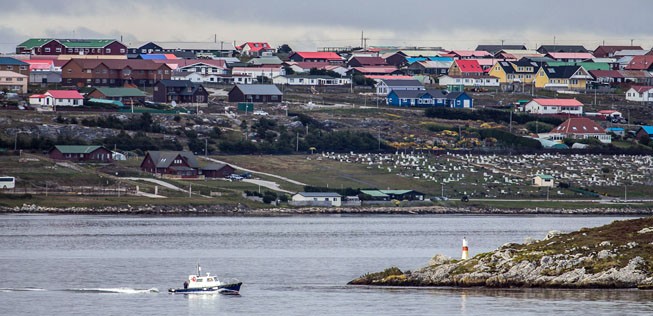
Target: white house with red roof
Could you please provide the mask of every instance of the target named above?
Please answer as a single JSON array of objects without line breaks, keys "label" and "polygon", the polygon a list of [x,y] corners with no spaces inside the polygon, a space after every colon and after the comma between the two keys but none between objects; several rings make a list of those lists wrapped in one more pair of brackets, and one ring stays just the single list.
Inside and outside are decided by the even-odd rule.
[{"label": "white house with red roof", "polygon": [[43,94],[37,94],[29,96],[29,101],[31,105],[40,105],[45,107],[68,106],[72,106],[76,107],[83,106],[83,97],[78,91],[74,90],[49,90]]},{"label": "white house with red roof", "polygon": [[639,102],[653,102],[653,86],[632,86],[626,93],[626,100],[630,101]]},{"label": "white house with red roof", "polygon": [[331,64],[341,64],[345,62],[344,58],[334,52],[295,52],[289,56],[289,60],[297,62],[327,62]]},{"label": "white house with red roof", "polygon": [[550,131],[549,133],[539,134],[539,138],[541,138],[560,142],[564,139],[568,138],[577,139],[584,139],[595,138],[604,143],[611,143],[611,135],[607,133],[605,129],[596,122],[588,118],[570,118]]},{"label": "white house with red roof", "polygon": [[236,48],[242,56],[249,56],[253,57],[266,56],[270,56],[274,53],[275,49],[274,49],[266,42],[248,42],[236,47]]},{"label": "white house with red roof", "polygon": [[562,114],[583,115],[583,104],[579,101],[575,99],[534,99],[528,103],[524,107],[524,111],[534,114]]}]

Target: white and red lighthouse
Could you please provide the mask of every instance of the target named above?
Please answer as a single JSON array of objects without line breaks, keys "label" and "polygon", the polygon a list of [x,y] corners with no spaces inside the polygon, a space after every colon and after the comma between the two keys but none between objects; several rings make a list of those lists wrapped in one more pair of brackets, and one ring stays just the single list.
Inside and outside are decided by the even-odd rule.
[{"label": "white and red lighthouse", "polygon": [[469,254],[468,251],[468,243],[465,237],[464,236],[462,243],[462,254],[461,259],[464,260],[468,259]]}]

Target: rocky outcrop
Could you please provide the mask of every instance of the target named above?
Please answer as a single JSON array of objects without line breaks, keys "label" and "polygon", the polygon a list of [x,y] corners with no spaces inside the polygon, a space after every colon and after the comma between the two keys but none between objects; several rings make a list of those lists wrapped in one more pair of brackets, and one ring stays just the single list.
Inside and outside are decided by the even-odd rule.
[{"label": "rocky outcrop", "polygon": [[527,244],[506,244],[494,251],[477,255],[469,260],[457,260],[440,255],[436,255],[429,261],[429,265],[416,271],[403,273],[398,269],[387,270],[380,274],[368,274],[349,283],[356,285],[462,286],[510,287],[617,288],[635,288],[648,289],[653,287],[653,218],[624,221],[617,221],[606,226],[565,234],[549,234],[545,239]]}]

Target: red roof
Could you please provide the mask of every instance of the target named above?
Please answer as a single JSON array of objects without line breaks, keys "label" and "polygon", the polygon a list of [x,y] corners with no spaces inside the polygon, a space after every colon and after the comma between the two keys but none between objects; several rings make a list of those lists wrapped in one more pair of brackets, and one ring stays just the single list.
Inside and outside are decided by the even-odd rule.
[{"label": "red roof", "polygon": [[388,79],[393,80],[400,80],[415,79],[411,76],[405,75],[366,75],[365,77],[370,79],[379,80],[384,80]]},{"label": "red roof", "polygon": [[652,68],[653,68],[653,55],[645,55],[641,56],[634,56],[632,60],[630,62],[625,68],[627,70],[648,70]]},{"label": "red roof", "polygon": [[455,60],[454,62],[457,64],[462,73],[483,73],[483,70],[477,60]]},{"label": "red roof", "polygon": [[358,61],[361,65],[366,66],[383,66],[387,65],[386,60],[380,57],[368,57],[362,56],[360,57],[353,57],[350,61],[350,62],[354,60]]},{"label": "red roof", "polygon": [[[74,58],[69,60],[66,64],[71,63],[76,63],[83,69],[93,69],[100,65],[100,64],[104,64],[109,69],[121,70],[128,67],[134,70],[157,70],[164,66],[164,65],[160,63],[156,62],[152,60],[132,59],[76,59]],[[164,61],[169,63],[169,60]],[[165,65],[166,67],[170,68],[169,66]]]},{"label": "red roof", "polygon": [[48,90],[45,95],[50,95],[56,99],[83,99],[83,97],[78,91],[74,90]]},{"label": "red roof", "polygon": [[266,42],[247,42],[243,44],[237,47],[235,47],[239,50],[241,50],[246,46],[248,47],[250,51],[252,51],[256,52],[265,49],[271,49],[270,45]]},{"label": "red roof", "polygon": [[653,86],[632,86],[631,89],[633,89],[638,93],[640,94],[650,90],[653,89]]},{"label": "red roof", "polygon": [[355,67],[351,68],[354,69],[359,72],[363,74],[391,74],[399,70],[395,67],[391,66],[385,66],[383,67]]},{"label": "red roof", "polygon": [[294,53],[305,59],[318,59],[335,60],[339,61],[343,58],[336,53],[334,52],[296,52]]},{"label": "red roof", "polygon": [[535,102],[543,106],[583,106],[583,104],[579,101],[575,99],[533,99],[532,102]]},{"label": "red roof", "polygon": [[604,129],[594,121],[588,118],[569,118],[564,122],[560,125],[552,130],[551,129],[551,133],[574,134],[606,134],[605,129]]},{"label": "red roof", "polygon": [[490,57],[493,55],[492,54],[486,51],[482,51],[464,50],[453,50],[455,51],[451,51],[446,55],[451,55],[463,57]]},{"label": "red roof", "polygon": [[588,72],[595,78],[623,78],[623,75],[617,70],[592,70]]},{"label": "red roof", "polygon": [[51,68],[54,64],[53,60],[22,60],[25,62],[29,64],[30,65],[29,67],[30,71],[37,69],[47,70]]}]

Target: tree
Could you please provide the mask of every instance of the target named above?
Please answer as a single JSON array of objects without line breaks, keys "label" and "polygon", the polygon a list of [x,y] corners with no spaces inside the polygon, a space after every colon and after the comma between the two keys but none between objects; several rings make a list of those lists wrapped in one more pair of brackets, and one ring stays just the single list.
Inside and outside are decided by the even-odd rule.
[{"label": "tree", "polygon": [[292,48],[287,44],[284,44],[280,46],[277,51],[279,53],[284,53],[288,54],[292,52]]}]

